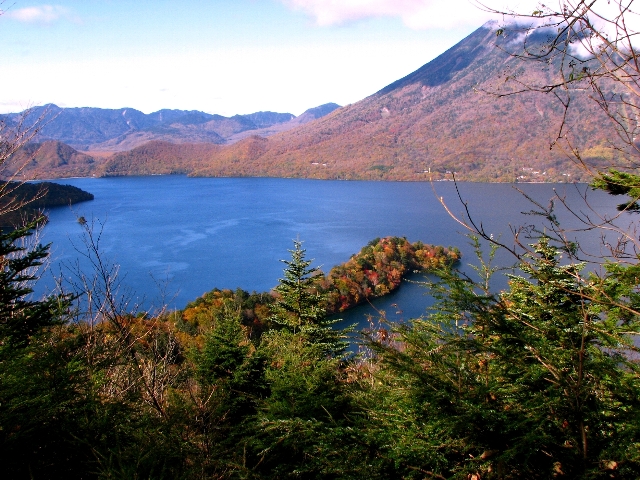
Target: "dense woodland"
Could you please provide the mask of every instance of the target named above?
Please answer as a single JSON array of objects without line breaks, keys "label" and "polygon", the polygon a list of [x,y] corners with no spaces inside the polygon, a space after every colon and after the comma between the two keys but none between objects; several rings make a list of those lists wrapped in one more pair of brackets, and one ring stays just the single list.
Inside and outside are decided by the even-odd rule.
[{"label": "dense woodland", "polygon": [[[637,265],[608,264],[606,278],[589,275],[576,282],[579,266],[560,264],[560,251],[548,237],[541,237],[519,266],[527,277],[514,275],[506,292],[490,293],[487,282],[493,270],[488,260],[480,264],[477,282],[450,268],[458,253],[397,238],[377,239],[325,277],[307,258],[300,242],[295,242],[280,282],[270,294],[215,289],[179,311],[140,312],[127,309],[126,300],[118,296],[113,266],[105,265],[91,248],[87,252],[96,267],[95,275],[77,277],[91,286],[91,296],[72,290],[34,301],[25,297],[34,278],[32,267],[46,259],[47,247],[23,245],[34,225],[0,236],[0,255],[6,259],[0,284],[0,458],[6,478],[523,478],[575,477],[594,478],[636,478],[640,473],[640,374],[629,333],[640,333],[636,287]],[[348,330],[335,329],[327,310],[345,308],[346,291],[381,294],[395,284],[403,268],[430,268],[442,279],[431,287],[439,302],[422,318],[398,325],[381,324],[359,335],[361,355],[346,354]]]},{"label": "dense woodland", "polygon": [[322,292],[326,295],[326,305],[329,313],[341,312],[367,301],[386,295],[399,287],[402,279],[409,273],[440,270],[455,264],[460,258],[460,251],[456,248],[428,245],[418,242],[412,244],[405,238],[387,237],[373,240],[347,262],[332,268],[326,278],[320,279]]}]

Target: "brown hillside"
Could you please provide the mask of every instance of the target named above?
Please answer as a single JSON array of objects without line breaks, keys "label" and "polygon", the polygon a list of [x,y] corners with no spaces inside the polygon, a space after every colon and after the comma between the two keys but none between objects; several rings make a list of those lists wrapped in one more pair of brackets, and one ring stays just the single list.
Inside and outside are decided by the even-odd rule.
[{"label": "brown hillside", "polygon": [[98,151],[105,151],[111,153],[131,150],[150,142],[193,143],[209,142],[214,143],[223,143],[224,141],[219,135],[214,132],[203,132],[195,129],[182,126],[179,128],[168,128],[163,131],[135,131],[123,136],[90,146],[89,152]]},{"label": "brown hillside", "polygon": [[102,160],[78,151],[67,145],[58,141],[47,141],[42,143],[34,143],[26,145],[12,156],[8,162],[4,164],[1,176],[4,179],[16,178],[35,179],[58,178],[78,176],[90,176],[94,174],[96,168]]},{"label": "brown hillside", "polygon": [[117,153],[107,159],[99,171],[99,175],[106,176],[139,175],[170,174],[185,174],[199,169],[208,162],[210,157],[221,147],[211,144],[177,144],[159,141],[153,141],[129,151]]},{"label": "brown hillside", "polygon": [[[517,72],[521,81],[551,81],[536,65],[523,63],[496,47],[496,35],[489,27],[482,27],[442,55],[415,72],[357,103],[337,110],[327,116],[290,131],[269,137],[259,146],[265,153],[246,155],[233,146],[222,148],[214,154],[208,167],[194,171],[195,175],[254,175],[323,178],[415,180],[431,178],[444,179],[452,177],[446,172],[455,172],[460,180],[513,181],[519,176],[521,181],[561,181],[581,179],[582,172],[559,150],[549,148],[561,120],[562,108],[552,96],[541,94],[524,94],[500,98],[480,91],[504,91],[504,76]],[[580,123],[571,124],[573,138],[583,151],[601,154],[608,124],[587,97],[574,100],[574,111],[579,111]]]},{"label": "brown hillside", "polygon": [[[559,149],[548,148],[557,134],[564,110],[554,96],[537,93],[499,97],[494,93],[507,93],[518,84],[504,79],[516,76],[521,83],[550,84],[555,80],[550,76],[554,69],[543,70],[539,64],[525,63],[504,52],[517,50],[522,45],[497,36],[491,27],[484,26],[426,65],[359,102],[327,113],[323,106],[309,111],[311,117],[321,117],[266,138],[254,135],[247,137],[249,118],[240,116],[230,118],[189,116],[147,131],[159,136],[180,132],[183,136],[190,132],[196,137],[204,131],[239,141],[231,145],[192,143],[178,144],[155,140],[105,159],[89,157],[59,143],[45,143],[25,170],[41,178],[77,175],[137,175],[183,173],[200,176],[259,176],[381,180],[448,180],[455,171],[457,179],[473,181],[568,181],[587,180],[583,172]],[[608,121],[585,93],[573,97],[568,124],[571,139],[589,163],[610,162],[614,155],[605,146],[610,130]],[[311,120],[303,115],[281,125]],[[273,133],[280,127],[269,126],[262,131]]]}]

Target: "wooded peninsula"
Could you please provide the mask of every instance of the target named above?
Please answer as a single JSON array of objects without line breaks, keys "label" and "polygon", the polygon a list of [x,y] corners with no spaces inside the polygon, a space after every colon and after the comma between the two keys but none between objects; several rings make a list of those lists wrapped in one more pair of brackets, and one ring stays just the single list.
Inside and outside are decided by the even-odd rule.
[{"label": "wooded peninsula", "polygon": [[94,199],[94,195],[74,186],[47,182],[26,183],[20,182],[0,182],[0,228],[15,228],[42,218],[45,223],[47,219],[43,212],[47,208],[62,206],[67,206]]}]

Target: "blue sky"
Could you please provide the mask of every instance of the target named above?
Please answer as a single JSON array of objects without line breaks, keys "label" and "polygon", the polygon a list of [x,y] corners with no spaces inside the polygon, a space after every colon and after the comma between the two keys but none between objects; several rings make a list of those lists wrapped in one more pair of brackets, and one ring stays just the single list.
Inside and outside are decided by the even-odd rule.
[{"label": "blue sky", "polygon": [[299,114],[308,108],[332,101],[343,105],[356,102],[418,68],[462,39],[491,18],[468,0],[62,0],[53,3],[34,0],[5,0],[0,18],[0,74],[2,78],[0,112],[20,111],[30,106],[52,103],[65,107],[135,108],[147,113],[163,108],[192,109],[225,115],[241,114],[267,110]]}]

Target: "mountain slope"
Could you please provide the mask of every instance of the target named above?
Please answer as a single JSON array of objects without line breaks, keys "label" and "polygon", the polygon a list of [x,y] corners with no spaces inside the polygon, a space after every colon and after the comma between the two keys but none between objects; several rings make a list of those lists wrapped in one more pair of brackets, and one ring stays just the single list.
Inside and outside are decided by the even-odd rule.
[{"label": "mountain slope", "polygon": [[[95,175],[115,175],[158,173],[186,173],[199,176],[265,176],[379,180],[451,180],[453,171],[459,180],[480,181],[571,181],[588,180],[582,169],[572,163],[561,150],[548,148],[556,137],[564,111],[554,96],[534,93],[500,96],[513,91],[522,83],[548,84],[554,82],[549,69],[543,69],[537,64],[523,62],[504,51],[518,49],[518,42],[496,36],[492,25],[480,28],[431,62],[361,101],[345,107],[329,104],[308,111],[296,118],[270,112],[224,117],[193,112],[163,110],[147,116],[129,109],[118,111],[118,121],[109,127],[115,130],[125,124],[139,129],[94,145],[105,150],[132,149],[96,163]],[[607,119],[586,94],[575,93],[566,124],[574,146],[580,148],[583,158],[592,163],[610,164],[613,155],[606,145],[610,131]],[[107,128],[97,120],[92,125],[106,135]],[[59,125],[59,130],[75,132],[73,125]],[[153,142],[141,147],[133,147],[149,140]],[[517,78],[517,82],[504,80]]]},{"label": "mountain slope", "polygon": [[233,134],[226,139],[227,144],[232,144],[245,138],[252,136],[268,137],[277,133],[288,131],[327,115],[340,107],[340,105],[333,103],[329,103],[313,108],[309,109],[297,117],[293,116],[288,121],[280,123],[274,123],[256,130],[247,130]]},{"label": "mountain slope", "polygon": [[101,159],[82,153],[63,143],[56,141],[48,141],[41,143],[30,143],[18,151],[6,162],[2,166],[0,177],[4,179],[40,179],[82,176],[90,176],[94,174],[96,166],[101,163]]},{"label": "mountain slope", "polygon": [[213,144],[177,144],[159,141],[153,141],[127,152],[119,152],[106,159],[96,170],[96,175],[103,176],[144,175],[167,174],[185,174],[198,169],[207,163],[209,159],[220,147]]},{"label": "mountain slope", "polygon": [[[266,138],[263,155],[254,159],[237,157],[239,169],[228,174],[244,174],[325,178],[418,180],[451,178],[450,172],[456,172],[461,180],[504,181],[524,180],[533,181],[580,179],[581,172],[560,151],[548,149],[562,117],[562,108],[551,95],[521,94],[502,98],[482,92],[509,89],[511,84],[502,85],[506,72],[518,73],[520,81],[551,81],[549,74],[535,65],[523,63],[505,53],[490,26],[484,26],[426,65],[367,98],[293,130]],[[599,153],[608,133],[602,115],[586,97],[574,100],[574,110],[580,112],[579,120],[570,125],[575,142],[587,155]],[[230,169],[224,163],[229,154],[225,146],[212,157],[210,165],[194,173],[198,175],[217,175]]]}]

